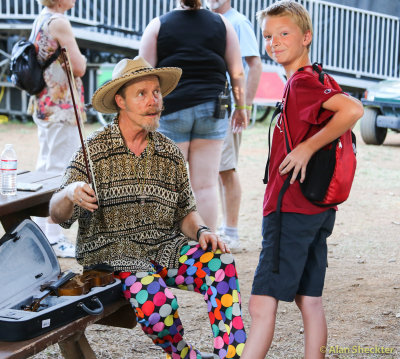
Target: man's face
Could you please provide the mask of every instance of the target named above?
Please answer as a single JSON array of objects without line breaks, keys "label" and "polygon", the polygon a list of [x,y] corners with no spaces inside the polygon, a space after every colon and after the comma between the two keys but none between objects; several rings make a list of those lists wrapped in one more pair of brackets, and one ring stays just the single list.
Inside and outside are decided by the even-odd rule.
[{"label": "man's face", "polygon": [[143,129],[148,132],[155,131],[159,126],[159,121],[163,105],[163,101],[158,77],[153,75],[149,75],[133,81],[125,88],[124,96],[116,95],[115,99],[120,109],[120,117],[127,118],[135,128]]},{"label": "man's face", "polygon": [[218,9],[228,1],[229,0],[207,0],[206,2],[209,9],[213,10],[214,11]]}]

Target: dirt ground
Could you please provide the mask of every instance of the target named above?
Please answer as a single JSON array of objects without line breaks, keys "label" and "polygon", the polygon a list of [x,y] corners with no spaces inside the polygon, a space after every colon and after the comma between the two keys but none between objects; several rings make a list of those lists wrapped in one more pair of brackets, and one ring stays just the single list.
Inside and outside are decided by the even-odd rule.
[{"label": "dirt ground", "polygon": [[[365,146],[356,127],[358,141],[358,165],[355,182],[349,200],[340,206],[334,231],[329,240],[329,264],[323,296],[329,331],[327,358],[400,358],[400,138],[400,134],[390,133],[383,146]],[[239,171],[243,188],[243,195],[240,219],[241,251],[235,255],[237,263],[243,301],[242,309],[245,325],[249,329],[248,303],[253,276],[261,246],[261,235],[262,203],[264,188],[262,181],[267,147],[267,127],[264,122],[247,130],[244,136],[239,167]],[[87,335],[98,358],[103,359],[133,358],[138,359],[165,358],[164,354],[143,335],[139,326],[132,330],[112,328],[94,325],[87,330]],[[303,358],[303,334],[301,317],[294,303],[283,303],[279,305],[275,336],[268,358]],[[198,294],[174,291],[178,298],[187,340],[203,351],[212,351],[211,331],[208,322],[206,307]],[[34,169],[38,148],[36,129],[33,124],[0,124],[0,149],[7,143],[13,143],[17,151],[20,169]],[[53,346],[32,358],[62,358],[57,346]],[[63,269],[68,268],[79,269],[74,259],[60,260]],[[75,241],[76,227],[64,232],[71,240]],[[91,125],[86,127],[86,132],[93,130],[97,125]],[[370,348],[378,354],[367,353]]]}]

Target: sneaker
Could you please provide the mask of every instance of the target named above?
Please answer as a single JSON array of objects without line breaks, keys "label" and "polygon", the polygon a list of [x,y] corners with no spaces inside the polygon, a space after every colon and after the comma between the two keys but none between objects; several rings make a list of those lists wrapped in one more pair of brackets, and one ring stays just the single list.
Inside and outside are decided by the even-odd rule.
[{"label": "sneaker", "polygon": [[220,234],[221,239],[226,243],[231,251],[232,252],[234,252],[238,250],[240,246],[240,240],[239,238],[231,237],[225,234],[221,235]]},{"label": "sneaker", "polygon": [[222,236],[225,235],[225,227],[221,225],[220,228],[219,226],[215,233],[218,235]]},{"label": "sneaker", "polygon": [[58,242],[54,243],[51,244],[54,251],[57,257],[62,258],[75,258],[75,254],[76,250],[75,245],[74,245],[67,241],[65,237],[62,237]]}]

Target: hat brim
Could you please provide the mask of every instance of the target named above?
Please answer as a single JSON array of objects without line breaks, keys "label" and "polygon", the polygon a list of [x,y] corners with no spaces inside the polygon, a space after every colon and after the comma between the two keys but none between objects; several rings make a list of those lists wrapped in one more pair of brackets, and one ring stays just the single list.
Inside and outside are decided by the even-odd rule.
[{"label": "hat brim", "polygon": [[162,67],[164,68],[146,69],[126,74],[123,76],[109,81],[100,87],[92,96],[92,104],[95,110],[102,113],[114,113],[119,112],[115,102],[115,95],[122,86],[129,81],[138,78],[151,75],[156,75],[159,79],[161,92],[163,97],[164,97],[174,90],[178,83],[182,73],[182,69],[175,67]]}]

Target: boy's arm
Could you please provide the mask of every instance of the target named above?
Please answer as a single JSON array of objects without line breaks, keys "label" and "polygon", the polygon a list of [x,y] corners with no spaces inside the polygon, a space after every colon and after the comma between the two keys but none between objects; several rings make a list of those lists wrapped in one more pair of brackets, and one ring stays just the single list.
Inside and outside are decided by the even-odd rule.
[{"label": "boy's arm", "polygon": [[290,182],[292,185],[295,181],[299,172],[301,173],[300,183],[304,181],[306,173],[306,168],[309,161],[313,154],[326,145],[339,137],[349,129],[353,127],[363,114],[363,107],[360,101],[350,96],[342,94],[336,94],[322,104],[322,108],[334,112],[334,114],[327,124],[319,131],[314,135],[296,146],[285,158],[279,167],[279,171],[280,175],[284,175],[293,170],[292,178]]}]

